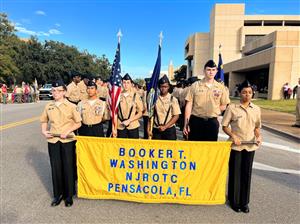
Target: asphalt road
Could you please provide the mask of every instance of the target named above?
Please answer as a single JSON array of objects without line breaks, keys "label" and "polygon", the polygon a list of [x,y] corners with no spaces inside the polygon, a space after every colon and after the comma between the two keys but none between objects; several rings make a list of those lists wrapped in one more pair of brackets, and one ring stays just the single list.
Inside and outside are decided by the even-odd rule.
[{"label": "asphalt road", "polygon": [[[147,204],[110,200],[87,200],[75,198],[72,208],[66,208],[63,203],[57,207],[51,207],[52,189],[50,167],[46,141],[40,133],[40,125],[37,118],[41,113],[46,102],[42,102],[35,104],[9,105],[0,105],[0,114],[1,162],[0,166],[1,170],[0,176],[1,192],[1,223],[126,223],[299,223],[300,217],[300,148],[298,143],[263,130],[264,144],[256,153],[253,173],[249,214],[233,212],[227,205],[205,206],[170,204]],[[220,132],[220,140],[225,140],[225,135]],[[178,137],[183,137],[179,132]]]}]

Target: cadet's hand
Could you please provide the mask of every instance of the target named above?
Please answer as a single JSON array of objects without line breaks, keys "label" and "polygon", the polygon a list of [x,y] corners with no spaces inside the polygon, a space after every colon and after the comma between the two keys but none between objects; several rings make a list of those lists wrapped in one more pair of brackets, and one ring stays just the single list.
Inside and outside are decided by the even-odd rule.
[{"label": "cadet's hand", "polygon": [[166,130],[167,129],[165,125],[161,126],[159,126],[159,131],[162,132]]},{"label": "cadet's hand", "polygon": [[66,139],[70,133],[71,132],[65,132],[64,134],[63,132],[60,136],[61,139]]},{"label": "cadet's hand", "polygon": [[53,137],[51,133],[49,131],[45,131],[41,133],[47,138],[52,138]]},{"label": "cadet's hand", "polygon": [[238,146],[242,145],[241,144],[241,142],[239,138],[235,135],[233,135],[232,138],[233,144],[237,145]]},{"label": "cadet's hand", "polygon": [[121,123],[126,127],[130,125],[129,124],[132,122],[130,120],[126,120]]},{"label": "cadet's hand", "polygon": [[113,130],[112,133],[112,137],[115,138],[117,137],[117,130]]},{"label": "cadet's hand", "polygon": [[256,141],[259,146],[262,144],[262,138],[260,134],[257,138],[256,136]]},{"label": "cadet's hand", "polygon": [[187,136],[188,135],[190,131],[190,127],[187,125],[186,125],[183,130],[183,134]]}]

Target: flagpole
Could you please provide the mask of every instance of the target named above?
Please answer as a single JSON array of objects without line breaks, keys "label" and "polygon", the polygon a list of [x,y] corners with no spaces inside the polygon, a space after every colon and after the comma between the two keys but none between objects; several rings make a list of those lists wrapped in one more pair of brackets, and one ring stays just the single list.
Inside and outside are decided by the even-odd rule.
[{"label": "flagpole", "polygon": [[[114,119],[112,121],[112,137],[115,138],[117,137],[117,116],[114,116]],[[118,43],[120,44],[122,35],[121,30],[120,28],[117,34],[118,39]]]},{"label": "flagpole", "polygon": [[[148,127],[147,125],[148,129],[148,139],[150,139],[151,140],[153,136],[153,131],[154,117],[154,113],[149,120],[148,123]],[[159,44],[160,48],[162,45],[163,33],[161,30],[159,37]]]}]

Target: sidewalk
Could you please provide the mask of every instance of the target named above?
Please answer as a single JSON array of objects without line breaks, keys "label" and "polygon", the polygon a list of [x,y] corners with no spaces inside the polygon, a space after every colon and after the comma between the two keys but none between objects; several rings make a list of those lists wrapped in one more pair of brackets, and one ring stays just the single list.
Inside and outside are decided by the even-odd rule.
[{"label": "sidewalk", "polygon": [[293,114],[286,113],[269,110],[261,108],[262,125],[263,129],[276,133],[283,136],[297,141],[300,143],[300,128],[292,127],[291,127],[295,122],[295,115]]}]

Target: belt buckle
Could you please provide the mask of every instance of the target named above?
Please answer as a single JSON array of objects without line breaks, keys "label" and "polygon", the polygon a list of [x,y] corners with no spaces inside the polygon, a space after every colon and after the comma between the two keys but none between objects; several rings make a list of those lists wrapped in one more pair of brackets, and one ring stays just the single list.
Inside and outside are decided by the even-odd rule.
[{"label": "belt buckle", "polygon": [[207,117],[202,118],[205,120],[203,121],[208,121],[210,119]]},{"label": "belt buckle", "polygon": [[88,127],[92,127],[94,125],[89,124]]}]

